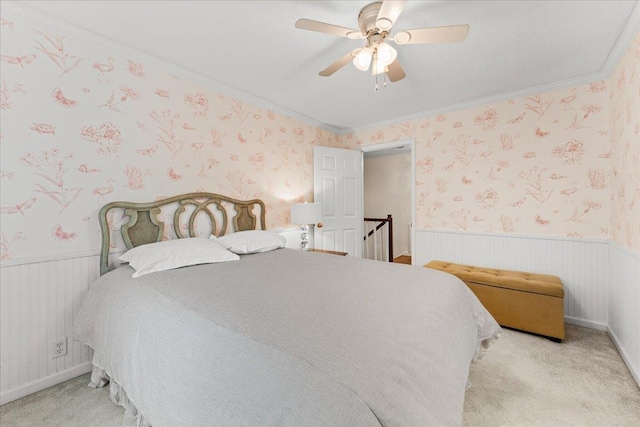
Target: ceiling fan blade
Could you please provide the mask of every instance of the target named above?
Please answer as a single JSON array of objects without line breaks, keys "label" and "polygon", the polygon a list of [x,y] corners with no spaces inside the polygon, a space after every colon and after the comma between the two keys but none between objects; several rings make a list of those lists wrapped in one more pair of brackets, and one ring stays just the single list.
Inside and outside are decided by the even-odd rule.
[{"label": "ceiling fan blade", "polygon": [[343,27],[312,20],[302,18],[295,22],[295,28],[329,34],[341,37],[347,37],[353,39],[358,39],[363,37],[360,31]]},{"label": "ceiling fan blade", "polygon": [[421,44],[444,43],[448,43],[461,42],[465,40],[468,34],[470,29],[469,25],[458,25],[428,28],[405,30],[398,32],[394,37],[394,41],[398,44]]},{"label": "ceiling fan blade", "polygon": [[396,59],[395,61],[388,65],[388,68],[387,75],[392,83],[400,80],[407,76],[406,75],[403,69],[400,65],[398,60]]},{"label": "ceiling fan blade", "polygon": [[383,2],[378,14],[376,21],[376,26],[381,30],[390,30],[395,23],[397,19],[401,13],[407,1],[406,0],[398,1],[387,0]]},{"label": "ceiling fan blade", "polygon": [[354,57],[358,54],[361,49],[357,48],[345,55],[325,69],[320,72],[319,71],[319,75],[325,77],[330,76],[343,67],[348,63],[353,60]]}]

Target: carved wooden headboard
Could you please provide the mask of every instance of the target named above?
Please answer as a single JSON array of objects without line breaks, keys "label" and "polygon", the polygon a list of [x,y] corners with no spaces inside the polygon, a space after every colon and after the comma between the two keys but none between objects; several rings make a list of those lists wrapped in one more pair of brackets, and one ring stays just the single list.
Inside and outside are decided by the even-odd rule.
[{"label": "carved wooden headboard", "polygon": [[[210,226],[206,235],[213,234],[219,237],[234,231],[265,229],[265,205],[261,200],[255,199],[244,201],[213,193],[198,192],[180,195],[150,203],[112,202],[102,207],[99,213],[102,242],[100,260],[100,274],[102,275],[109,271],[109,254],[111,247],[111,230],[108,214],[112,209],[120,209],[129,219],[120,226],[120,233],[127,249],[169,238],[197,237],[196,223],[201,224],[197,219],[202,212],[208,218]],[[169,211],[168,221],[164,221],[159,217],[161,212]],[[232,228],[229,227],[228,216],[232,216]],[[259,206],[259,215],[253,212]],[[172,236],[167,235],[172,228]]]}]

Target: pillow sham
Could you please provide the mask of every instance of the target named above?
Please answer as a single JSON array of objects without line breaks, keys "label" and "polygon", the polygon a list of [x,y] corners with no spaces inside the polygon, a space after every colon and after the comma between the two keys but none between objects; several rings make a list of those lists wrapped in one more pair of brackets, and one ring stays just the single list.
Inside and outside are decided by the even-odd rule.
[{"label": "pillow sham", "polygon": [[284,247],[286,240],[283,236],[271,231],[261,230],[251,230],[245,231],[237,232],[217,238],[213,235],[209,238],[235,254],[248,254],[266,252]]},{"label": "pillow sham", "polygon": [[230,252],[214,241],[203,238],[185,238],[146,244],[130,249],[117,259],[127,263],[136,270],[132,276],[134,278],[151,273],[200,264],[213,263],[239,260],[239,256]]}]

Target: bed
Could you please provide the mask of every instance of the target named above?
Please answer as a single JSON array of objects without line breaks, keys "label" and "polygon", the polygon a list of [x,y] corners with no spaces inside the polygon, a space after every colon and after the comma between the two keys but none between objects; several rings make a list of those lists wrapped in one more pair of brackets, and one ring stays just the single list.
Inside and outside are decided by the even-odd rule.
[{"label": "bed", "polygon": [[[91,286],[74,324],[74,336],[94,349],[91,385],[97,388],[110,384],[111,400],[125,408],[124,425],[183,426],[243,425],[250,426],[461,426],[464,396],[470,366],[500,334],[500,327],[468,288],[454,276],[434,270],[284,248],[240,257],[239,261],[191,266],[132,278],[133,269],[129,265],[116,266],[108,257],[113,240],[118,234],[128,249],[169,238],[194,237],[211,232],[219,236],[238,231],[265,229],[265,204],[259,200],[241,201],[211,193],[192,193],[150,203],[113,202],[103,207],[100,213],[102,232],[101,277]],[[108,223],[118,209],[128,221],[115,231]]]}]

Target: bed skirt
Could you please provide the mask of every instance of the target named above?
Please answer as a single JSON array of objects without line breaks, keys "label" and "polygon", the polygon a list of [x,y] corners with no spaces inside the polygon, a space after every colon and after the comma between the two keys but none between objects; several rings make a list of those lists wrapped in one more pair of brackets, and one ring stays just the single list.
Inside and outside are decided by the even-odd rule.
[{"label": "bed skirt", "polygon": [[131,402],[122,386],[112,379],[105,370],[95,364],[95,357],[89,386],[95,388],[101,388],[109,384],[110,386],[110,398],[113,403],[124,408],[125,412],[122,425],[125,427],[151,427],[151,425],[137,409],[135,405]]}]

